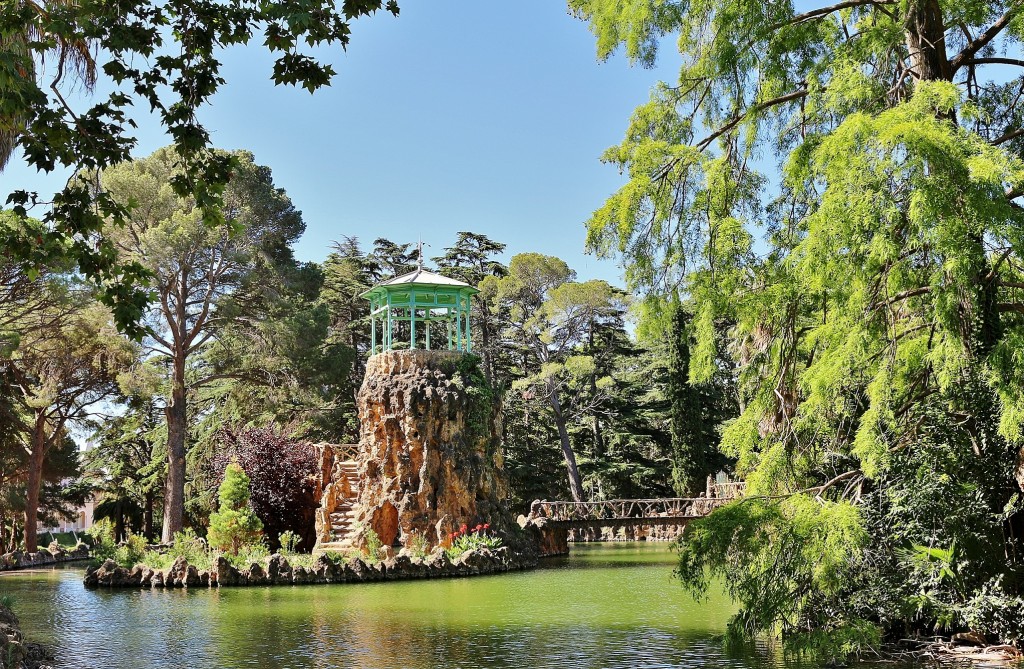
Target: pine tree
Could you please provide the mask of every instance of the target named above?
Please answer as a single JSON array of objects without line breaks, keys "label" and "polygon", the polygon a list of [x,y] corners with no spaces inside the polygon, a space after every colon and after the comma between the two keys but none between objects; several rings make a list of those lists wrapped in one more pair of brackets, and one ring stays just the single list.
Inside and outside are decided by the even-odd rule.
[{"label": "pine tree", "polygon": [[207,538],[210,545],[221,550],[229,551],[236,556],[241,547],[256,540],[262,532],[263,525],[249,505],[250,495],[250,479],[239,464],[231,463],[226,467],[224,478],[218,489],[219,510],[211,514]]}]

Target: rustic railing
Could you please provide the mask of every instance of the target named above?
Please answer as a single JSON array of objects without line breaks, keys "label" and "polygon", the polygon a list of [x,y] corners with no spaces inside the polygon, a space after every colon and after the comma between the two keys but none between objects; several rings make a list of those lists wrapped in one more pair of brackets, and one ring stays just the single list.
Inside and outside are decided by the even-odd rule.
[{"label": "rustic railing", "polygon": [[332,445],[334,453],[335,459],[339,461],[344,461],[357,460],[360,448],[359,443],[355,444],[336,444]]},{"label": "rustic railing", "polygon": [[706,516],[714,509],[727,503],[732,498],[720,497],[702,497],[696,498],[635,499],[631,500],[609,500],[590,502],[538,501],[531,506],[530,518],[546,518],[550,520],[570,522],[583,521],[621,520],[667,518],[696,518]]},{"label": "rustic railing", "polygon": [[745,482],[741,481],[737,482],[716,483],[711,486],[709,492],[709,497],[724,499],[735,499],[743,496],[745,492]]}]

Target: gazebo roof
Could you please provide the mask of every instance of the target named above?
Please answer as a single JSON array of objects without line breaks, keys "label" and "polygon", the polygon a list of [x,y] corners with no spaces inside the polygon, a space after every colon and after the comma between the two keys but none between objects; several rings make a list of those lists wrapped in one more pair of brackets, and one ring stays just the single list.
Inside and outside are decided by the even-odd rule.
[{"label": "gazebo roof", "polygon": [[390,288],[405,288],[413,286],[440,287],[462,289],[475,293],[480,292],[476,288],[464,282],[433,272],[420,268],[413,271],[381,283],[360,295],[366,297],[382,289],[386,291]]}]

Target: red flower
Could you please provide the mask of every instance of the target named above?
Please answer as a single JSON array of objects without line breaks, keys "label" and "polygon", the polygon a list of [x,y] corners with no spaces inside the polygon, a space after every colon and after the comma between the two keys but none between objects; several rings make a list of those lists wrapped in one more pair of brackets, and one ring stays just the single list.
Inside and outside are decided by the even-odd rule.
[{"label": "red flower", "polygon": [[460,532],[466,532],[468,528],[469,527],[465,524],[463,524],[460,528]]},{"label": "red flower", "polygon": [[475,532],[479,532],[483,527],[482,525],[478,524],[474,529]]},{"label": "red flower", "polygon": [[488,524],[484,524],[482,528],[486,530],[490,528],[490,525]]}]

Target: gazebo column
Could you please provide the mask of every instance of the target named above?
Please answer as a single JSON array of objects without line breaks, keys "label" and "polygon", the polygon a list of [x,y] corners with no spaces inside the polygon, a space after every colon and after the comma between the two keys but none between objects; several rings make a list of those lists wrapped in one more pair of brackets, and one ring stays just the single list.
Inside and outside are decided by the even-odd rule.
[{"label": "gazebo column", "polygon": [[456,310],[456,329],[455,327],[457,341],[456,342],[456,350],[461,351],[463,350],[462,337],[462,313],[461,306],[458,306]]},{"label": "gazebo column", "polygon": [[390,350],[392,346],[393,336],[393,325],[391,301],[391,296],[389,292],[387,295],[387,335],[386,350]]},{"label": "gazebo column", "polygon": [[409,348],[414,350],[416,339],[416,295],[415,290],[410,290],[410,307],[409,311],[410,317],[410,339]]},{"label": "gazebo column", "polygon": [[465,296],[466,306],[465,327],[466,333],[466,350],[467,352],[471,351],[472,346],[471,341],[471,305],[469,296]]}]

